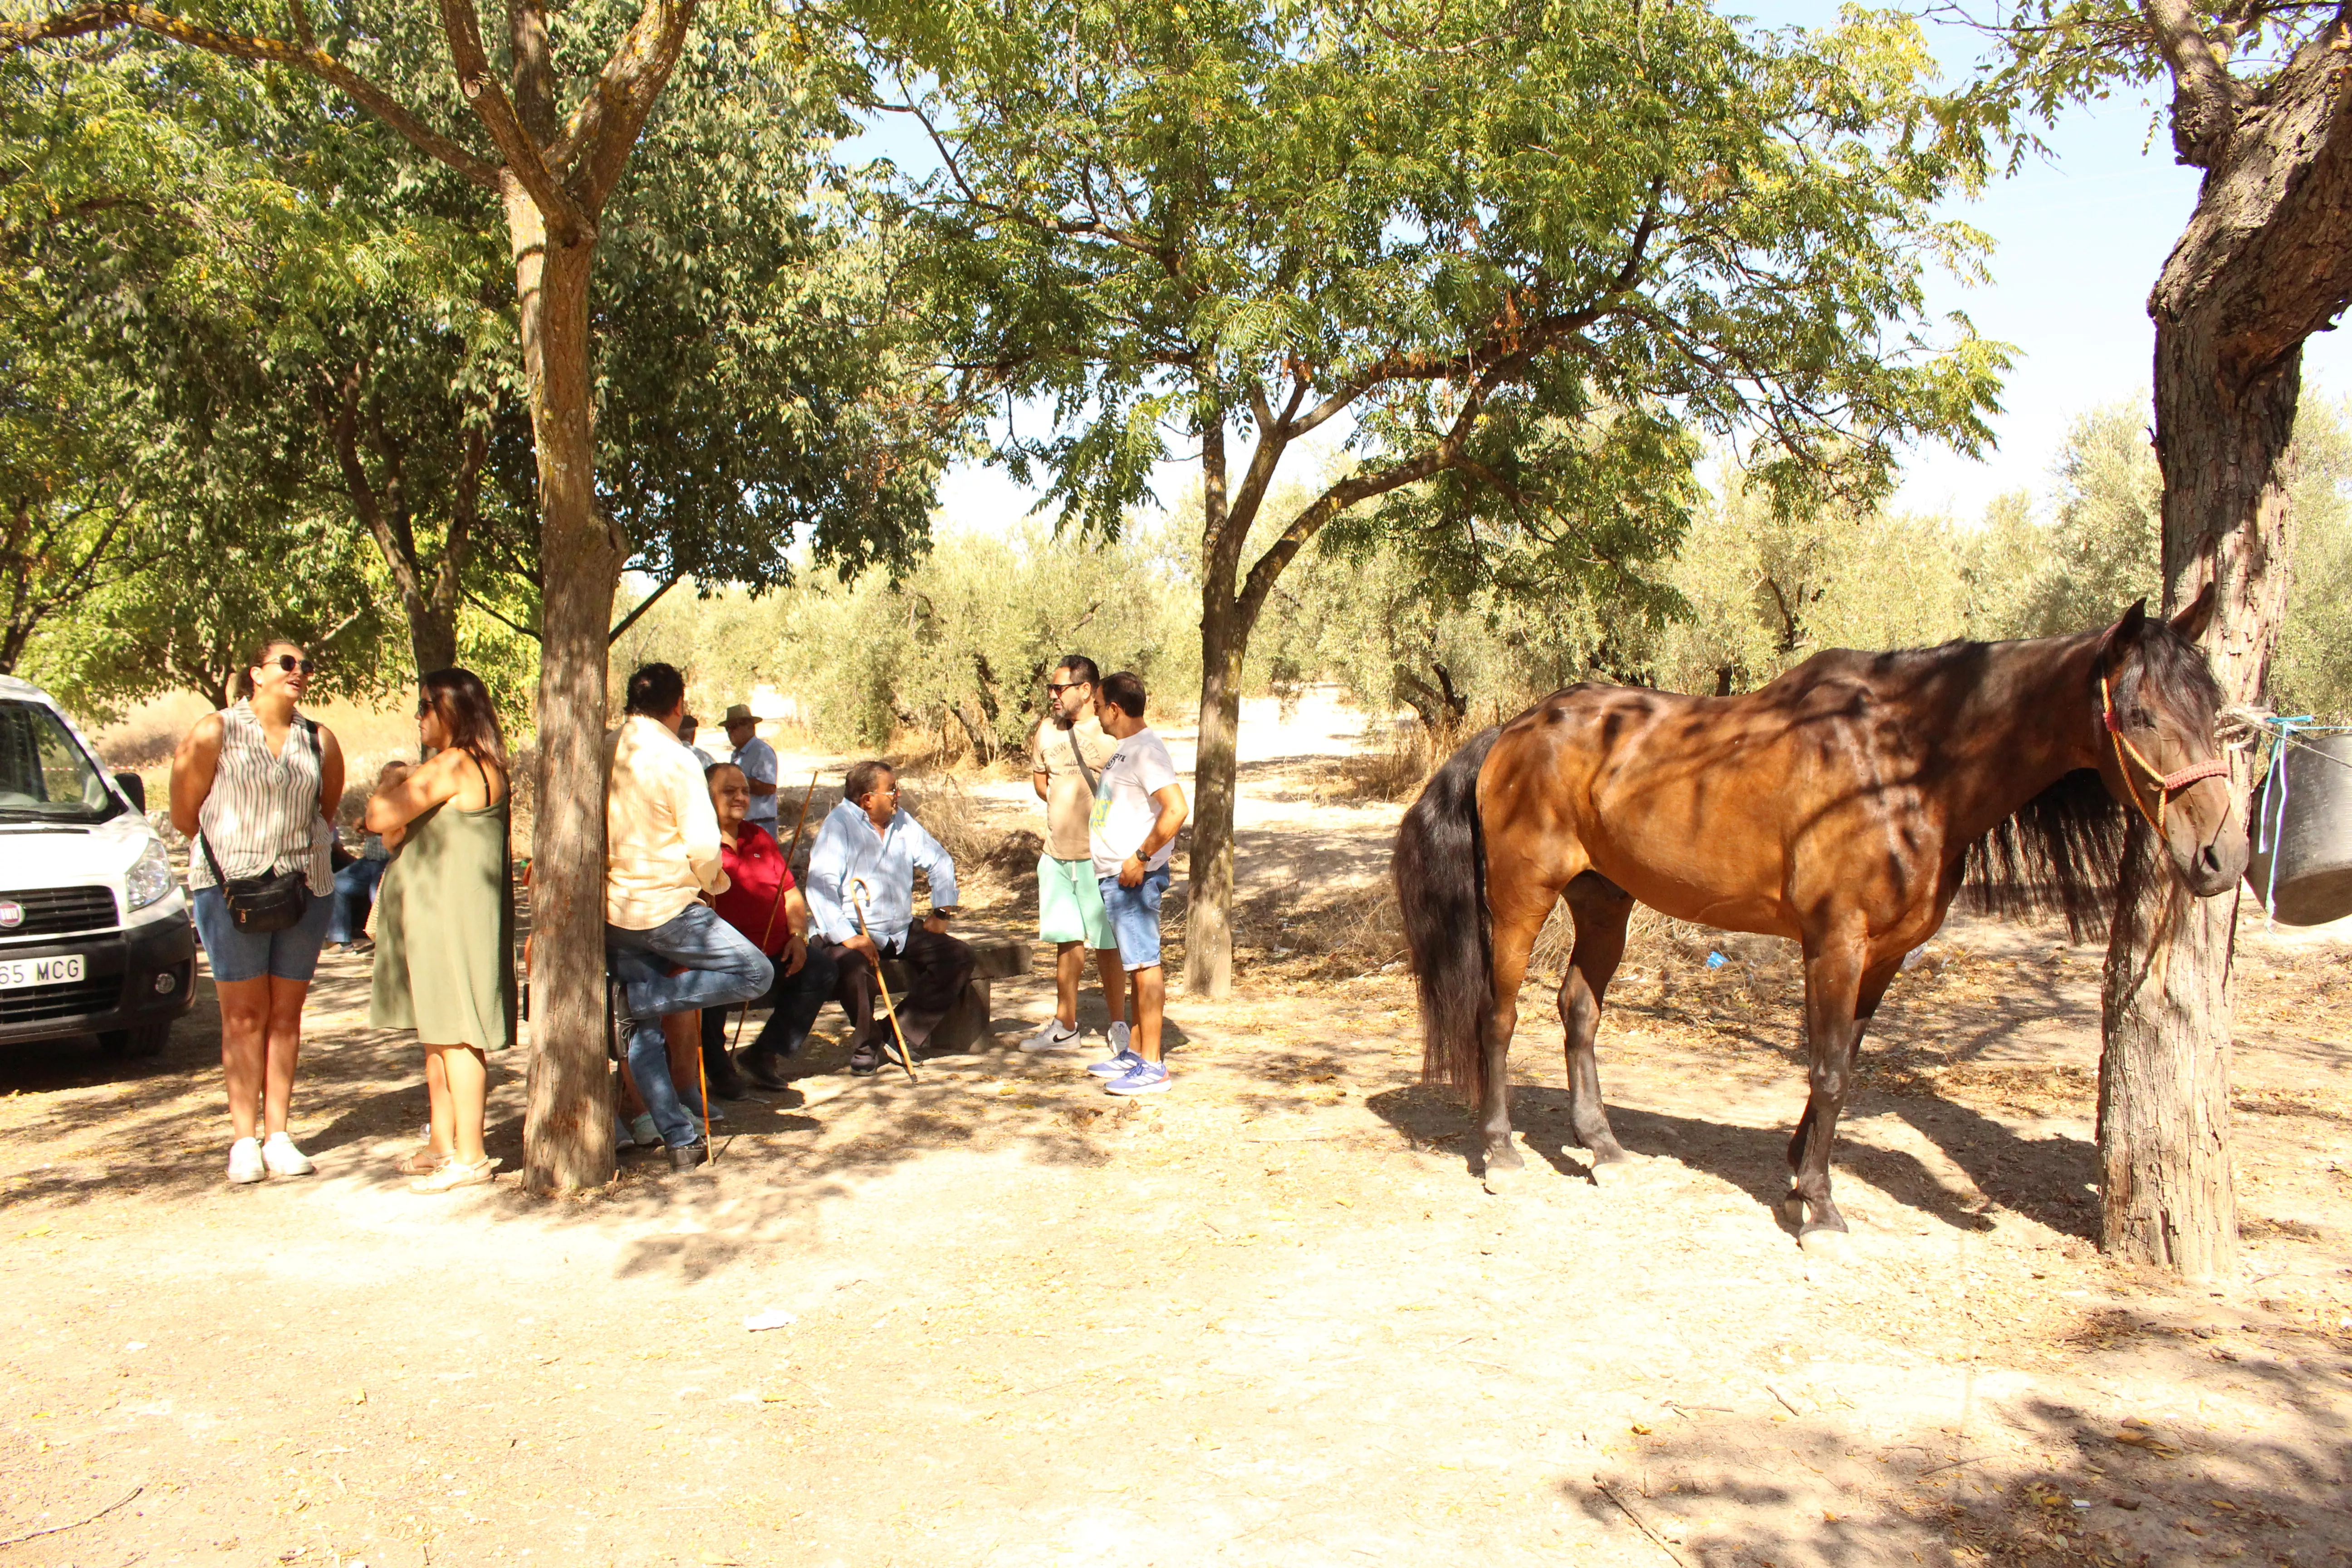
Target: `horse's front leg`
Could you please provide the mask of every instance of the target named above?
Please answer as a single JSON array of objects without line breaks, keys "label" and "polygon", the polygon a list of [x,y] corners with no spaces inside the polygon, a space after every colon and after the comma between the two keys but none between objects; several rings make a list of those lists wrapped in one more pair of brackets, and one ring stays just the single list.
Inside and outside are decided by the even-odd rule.
[{"label": "horse's front leg", "polygon": [[[1892,975],[1893,966],[1866,967],[1866,946],[1859,932],[1806,941],[1806,1022],[1809,1059],[1809,1096],[1788,1151],[1793,1181],[1789,1201],[1790,1218],[1801,1225],[1800,1241],[1809,1251],[1830,1250],[1849,1229],[1832,1198],[1831,1163],[1836,1127],[1847,1096],[1863,1025]],[[1865,987],[1871,992],[1867,1009],[1863,1005]]]}]

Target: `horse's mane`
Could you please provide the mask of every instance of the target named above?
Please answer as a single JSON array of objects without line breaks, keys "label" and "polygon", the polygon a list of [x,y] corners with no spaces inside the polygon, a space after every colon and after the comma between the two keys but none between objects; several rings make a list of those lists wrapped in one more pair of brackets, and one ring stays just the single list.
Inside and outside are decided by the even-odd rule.
[{"label": "horse's mane", "polygon": [[[2002,919],[2063,916],[2073,942],[2104,937],[2114,905],[2128,820],[2128,807],[2110,795],[2096,768],[2073,771],[2036,795],[1969,848],[1961,896],[1971,908]],[[2128,709],[2143,683],[2150,683],[2194,730],[2210,733],[2223,697],[2202,650],[2163,619],[2151,616],[2143,625],[2134,658],[2117,674],[2112,695],[2118,710]]]},{"label": "horse's mane", "polygon": [[2113,800],[2096,769],[2078,769],[2061,777],[1969,847],[1961,897],[1969,907],[2000,919],[2020,920],[2063,916],[2073,942],[2104,937],[2116,892],[2126,826],[2126,807]]}]

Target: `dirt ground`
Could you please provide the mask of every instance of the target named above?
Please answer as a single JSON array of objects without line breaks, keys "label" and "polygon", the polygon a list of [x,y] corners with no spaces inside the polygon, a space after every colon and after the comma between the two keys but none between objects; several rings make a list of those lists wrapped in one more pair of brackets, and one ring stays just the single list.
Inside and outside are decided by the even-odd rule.
[{"label": "dirt ground", "polygon": [[[1654,934],[1640,945],[1602,1025],[1602,1069],[1615,1126],[1641,1167],[1598,1188],[1566,1133],[1558,1026],[1532,992],[1514,1066],[1530,1178],[1501,1198],[1479,1190],[1463,1110],[1421,1085],[1407,984],[1363,919],[1399,807],[1336,802],[1360,723],[1312,702],[1288,723],[1254,708],[1244,722],[1244,979],[1225,1003],[1171,997],[1173,1093],[1136,1104],[1106,1100],[1075,1058],[1012,1048],[1051,1005],[1047,976],[998,985],[996,1045],[927,1064],[921,1082],[850,1079],[832,1011],[791,1092],[730,1105],[717,1164],[685,1176],[636,1154],[608,1193],[535,1202],[511,1181],[438,1199],[410,1194],[391,1168],[413,1146],[425,1103],[413,1045],[365,1026],[365,960],[331,956],[316,990],[295,1129],[320,1174],[228,1188],[209,990],[163,1059],[124,1067],[79,1045],[0,1053],[1,1564],[878,1564],[1515,1563],[1796,1568],[1798,1564],[2352,1563],[2352,932],[2243,934],[2236,1074],[2244,1277],[2208,1291],[2111,1267],[2092,1246],[2097,954],[2045,931],[1964,924],[1939,936],[1883,1007],[1835,1169],[1858,1260],[1811,1270],[1772,1210],[1800,1100],[1794,968],[1777,943]],[[963,786],[972,832],[1037,827],[1025,781]],[[496,1068],[492,1151],[520,1163],[520,1053]],[[981,924],[1018,933],[1033,909],[1010,879],[978,910]]]}]

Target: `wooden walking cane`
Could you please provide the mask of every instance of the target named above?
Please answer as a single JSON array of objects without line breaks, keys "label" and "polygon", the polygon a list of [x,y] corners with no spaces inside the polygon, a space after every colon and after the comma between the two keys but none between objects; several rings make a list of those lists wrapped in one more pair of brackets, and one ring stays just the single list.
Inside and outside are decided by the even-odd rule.
[{"label": "wooden walking cane", "polygon": [[[898,1046],[899,1064],[911,1081],[917,1081],[910,1051],[898,1021],[882,969],[883,956],[877,942],[875,963],[877,982],[887,1016]],[[854,879],[850,885],[853,904],[857,915],[861,933],[872,941],[866,919],[866,902],[869,890],[863,879]]]},{"label": "wooden walking cane", "polygon": [[[801,807],[793,841],[783,857],[783,870],[785,877],[790,875],[791,863],[801,839],[818,773],[813,769],[811,780]],[[766,942],[772,934],[772,925],[780,909],[784,889],[780,876],[777,892],[761,938],[760,946],[764,954]],[[741,1005],[730,1049],[740,1047],[740,1032],[747,1019],[751,998]]]}]

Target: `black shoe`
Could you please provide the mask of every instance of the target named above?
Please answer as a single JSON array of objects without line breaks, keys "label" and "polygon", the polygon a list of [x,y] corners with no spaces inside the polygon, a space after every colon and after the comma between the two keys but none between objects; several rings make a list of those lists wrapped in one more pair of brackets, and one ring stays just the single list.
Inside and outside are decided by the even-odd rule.
[{"label": "black shoe", "polygon": [[703,1140],[698,1139],[688,1144],[670,1147],[667,1152],[674,1171],[680,1172],[688,1171],[705,1163],[709,1158],[709,1143]]},{"label": "black shoe", "polygon": [[773,1092],[782,1092],[790,1089],[790,1082],[782,1076],[782,1059],[774,1055],[745,1051],[738,1064],[742,1077],[749,1085]]},{"label": "black shoe", "polygon": [[880,1046],[875,1039],[869,1038],[858,1043],[852,1050],[849,1059],[849,1067],[852,1073],[858,1076],[871,1076],[879,1072],[884,1058]]},{"label": "black shoe", "polygon": [[725,1052],[720,1050],[707,1057],[704,1065],[709,1090],[714,1099],[730,1101],[738,1101],[746,1099],[750,1086]]}]

